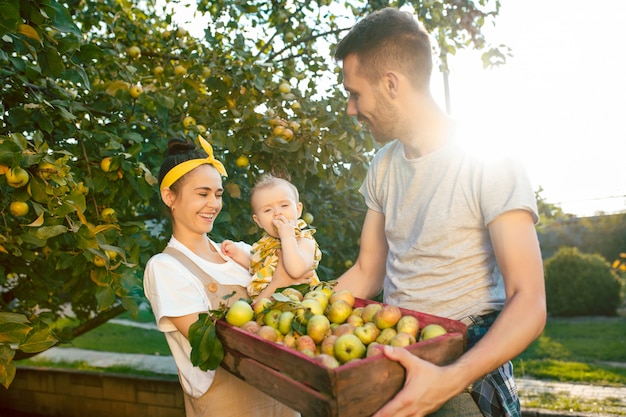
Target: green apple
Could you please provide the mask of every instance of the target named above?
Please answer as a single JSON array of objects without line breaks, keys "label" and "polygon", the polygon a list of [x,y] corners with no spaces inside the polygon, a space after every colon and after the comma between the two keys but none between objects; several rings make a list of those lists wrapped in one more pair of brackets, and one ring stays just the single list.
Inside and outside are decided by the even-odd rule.
[{"label": "green apple", "polygon": [[377,338],[376,337],[376,342],[386,345],[390,343],[393,338],[397,333],[397,331],[393,328],[388,328],[381,330],[381,332]]},{"label": "green apple", "polygon": [[382,330],[388,328],[395,327],[402,315],[401,311],[398,306],[388,305],[383,305],[383,307],[375,314],[373,319],[378,328]]},{"label": "green apple", "polygon": [[392,346],[396,346],[405,347],[410,345],[416,342],[416,341],[415,337],[411,334],[402,332],[398,332],[391,340],[389,344]]},{"label": "green apple", "polygon": [[308,298],[310,299],[305,299],[304,298],[300,305],[306,309],[310,310],[313,315],[323,314],[324,313],[324,309],[323,309],[321,304],[316,299]]},{"label": "green apple", "polygon": [[334,345],[334,355],[340,363],[346,363],[352,360],[363,358],[366,352],[366,347],[356,335],[352,334],[345,334],[338,337]]},{"label": "green apple", "polygon": [[241,326],[252,319],[254,313],[252,308],[250,304],[243,300],[237,300],[230,306],[226,314],[225,318],[228,323],[234,326]]},{"label": "green apple", "polygon": [[400,319],[396,325],[396,329],[399,333],[403,333],[402,332],[411,334],[413,337],[417,337],[419,330],[419,321],[416,316],[408,315],[403,315]]},{"label": "green apple", "polygon": [[352,313],[352,306],[348,302],[343,299],[338,299],[330,304],[327,309],[326,314],[328,318],[331,322],[340,324],[345,322]]},{"label": "green apple", "polygon": [[361,316],[362,318],[365,323],[372,322],[373,322],[375,314],[381,309],[382,309],[382,304],[378,303],[372,303],[365,306],[364,305],[363,311]]},{"label": "green apple", "polygon": [[419,337],[419,341],[423,341],[431,339],[447,333],[447,331],[441,325],[435,324],[428,324],[422,329]]},{"label": "green apple", "polygon": [[313,290],[308,292],[304,295],[303,299],[314,299],[318,301],[322,307],[323,310],[327,310],[326,309],[329,303],[329,299],[326,295],[322,290]]},{"label": "green apple", "polygon": [[364,324],[363,326],[358,327],[354,330],[354,334],[366,345],[373,343],[379,335],[380,331],[372,322]]},{"label": "green apple", "polygon": [[277,327],[281,334],[285,335],[289,333],[292,329],[292,323],[294,319],[295,315],[292,311],[287,311],[282,312],[279,317],[278,322],[278,327]]},{"label": "green apple", "polygon": [[330,332],[330,321],[325,315],[321,314],[319,315],[315,315],[308,320],[307,327],[307,335],[311,337],[316,344],[321,343],[324,339]]},{"label": "green apple", "polygon": [[278,329],[279,319],[282,313],[282,311],[277,309],[272,309],[266,313],[263,317],[263,323],[272,327],[276,329]]}]

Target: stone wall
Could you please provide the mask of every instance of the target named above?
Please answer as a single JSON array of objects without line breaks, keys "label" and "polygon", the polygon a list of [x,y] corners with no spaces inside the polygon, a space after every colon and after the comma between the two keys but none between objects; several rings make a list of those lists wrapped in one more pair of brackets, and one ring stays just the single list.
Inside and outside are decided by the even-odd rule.
[{"label": "stone wall", "polygon": [[[66,417],[135,417],[143,415],[153,417],[184,417],[184,401],[179,381],[173,378],[143,377],[139,376],[24,366],[17,369],[16,377],[8,389],[0,386],[0,407],[5,413],[11,410],[22,413],[31,413],[45,416]],[[0,417],[5,417],[1,410]]]}]

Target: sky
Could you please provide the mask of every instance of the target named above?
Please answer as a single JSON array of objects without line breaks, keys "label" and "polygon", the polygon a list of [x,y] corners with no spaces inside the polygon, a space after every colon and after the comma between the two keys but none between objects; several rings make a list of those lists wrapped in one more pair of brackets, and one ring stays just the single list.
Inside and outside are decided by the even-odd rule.
[{"label": "sky", "polygon": [[[494,69],[483,69],[480,52],[465,50],[450,58],[450,77],[451,114],[472,140],[471,146],[487,154],[496,153],[514,154],[526,167],[535,191],[542,187],[541,195],[547,203],[555,204],[571,215],[583,216],[626,211],[626,50],[623,44],[623,21],[626,14],[626,0],[502,0],[501,12],[492,25],[485,26],[484,33],[489,43],[506,45],[512,49],[513,57],[508,58],[507,63]],[[433,76],[433,94],[444,108],[443,76],[437,72]],[[188,28],[203,28],[205,24],[195,21]]]},{"label": "sky", "polygon": [[[626,60],[623,40],[623,21],[626,14],[626,1],[620,0],[536,0],[514,1],[504,0],[494,26],[484,29],[489,43],[497,44],[503,43],[510,47],[514,56],[503,66],[494,69],[484,70],[478,53],[468,50],[451,58],[450,88],[452,116],[473,135],[475,145],[482,151],[512,153],[522,160],[527,169],[535,190],[542,186],[542,195],[547,202],[560,206],[565,212],[579,216],[626,211]],[[434,74],[435,83],[439,80],[441,98],[444,84],[441,74]]]}]

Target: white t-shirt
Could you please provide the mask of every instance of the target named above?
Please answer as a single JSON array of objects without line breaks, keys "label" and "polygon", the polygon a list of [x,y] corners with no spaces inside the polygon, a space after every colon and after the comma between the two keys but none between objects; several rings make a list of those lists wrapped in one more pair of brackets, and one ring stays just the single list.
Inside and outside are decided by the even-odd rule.
[{"label": "white t-shirt", "polygon": [[[206,312],[212,308],[201,281],[197,278],[184,266],[170,255],[163,253],[154,255],[148,262],[144,272],[144,292],[150,302],[156,321],[158,329],[164,333],[173,356],[178,368],[182,387],[189,394],[197,398],[203,395],[210,388],[214,375],[214,371],[203,371],[197,367],[192,365],[190,358],[191,346],[187,338],[179,332],[169,318],[184,316],[189,314]],[[240,285],[245,289],[252,278],[247,269],[242,267],[231,259],[222,255],[219,249],[220,245],[210,241],[226,262],[221,264],[212,263],[202,259],[172,236],[167,245],[182,252],[220,283],[226,285]],[[242,242],[238,242],[248,251],[250,246]]]},{"label": "white t-shirt", "polygon": [[384,285],[384,302],[402,307],[459,320],[465,317],[502,309],[505,298],[503,279],[497,266],[487,227],[497,216],[509,210],[520,209],[531,212],[536,222],[538,218],[535,195],[524,168],[511,158],[493,160],[472,154],[454,145],[450,145],[419,158],[409,160],[405,157],[402,143],[393,141],[378,151],[368,171],[367,177],[360,189],[369,208],[385,215],[385,232],[389,249],[387,257]]}]

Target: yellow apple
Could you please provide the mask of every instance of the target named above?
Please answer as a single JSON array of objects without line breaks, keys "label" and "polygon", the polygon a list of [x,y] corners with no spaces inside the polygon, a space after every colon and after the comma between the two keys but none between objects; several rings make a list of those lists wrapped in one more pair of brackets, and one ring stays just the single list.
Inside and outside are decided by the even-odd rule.
[{"label": "yellow apple", "polygon": [[322,314],[312,316],[307,323],[307,335],[311,337],[316,344],[321,343],[324,339],[330,332],[330,322],[328,318]]},{"label": "yellow apple", "polygon": [[301,306],[305,308],[306,309],[310,310],[313,315],[323,314],[324,310],[318,300],[312,299],[305,299],[301,302]]},{"label": "yellow apple", "polygon": [[400,319],[396,325],[396,329],[399,333],[403,333],[402,332],[411,334],[413,337],[417,337],[419,330],[419,320],[415,316],[409,315],[403,315]]},{"label": "yellow apple", "polygon": [[389,344],[392,346],[406,347],[416,342],[416,340],[414,336],[408,333],[400,332],[398,332],[391,340]]},{"label": "yellow apple", "polygon": [[376,338],[376,342],[383,344],[389,344],[392,339],[394,338],[397,333],[397,331],[393,328],[388,328],[381,330],[380,335]]},{"label": "yellow apple", "polygon": [[24,169],[20,167],[16,167],[8,170],[5,174],[8,185],[14,188],[20,188],[26,185],[29,181],[29,176],[28,172]]},{"label": "yellow apple", "polygon": [[102,267],[106,266],[106,261],[103,257],[99,256],[95,256],[93,260],[94,265],[98,267]]},{"label": "yellow apple", "polygon": [[335,342],[334,347],[334,355],[340,363],[346,363],[352,360],[363,358],[366,352],[366,347],[356,335],[352,334],[344,334],[346,335],[339,336]]},{"label": "yellow apple", "polygon": [[372,304],[367,304],[364,308],[362,314],[362,318],[365,323],[372,322],[373,322],[374,315],[382,308],[382,304],[378,303],[370,303]]},{"label": "yellow apple", "polygon": [[50,179],[57,171],[54,165],[55,164],[50,163],[46,161],[41,161],[43,162],[40,162],[38,167],[39,175],[44,179]]},{"label": "yellow apple", "polygon": [[419,341],[423,341],[431,339],[447,333],[447,331],[440,325],[431,323],[425,326],[420,332]]},{"label": "yellow apple", "polygon": [[101,169],[105,172],[109,172],[111,168],[112,158],[113,157],[106,157],[101,160],[100,165]]},{"label": "yellow apple", "polygon": [[372,323],[366,323],[366,324],[355,329],[354,334],[366,345],[373,343],[380,334],[380,330]]},{"label": "yellow apple", "polygon": [[283,295],[287,297],[296,302],[299,302],[303,300],[303,296],[301,292],[295,288],[291,287],[287,287],[280,293]]},{"label": "yellow apple", "polygon": [[324,338],[320,344],[319,343],[321,353],[329,354],[330,355],[334,355],[334,344],[338,336],[333,334],[329,334]]},{"label": "yellow apple", "polygon": [[186,129],[187,128],[196,124],[196,120],[194,117],[190,116],[186,116],[183,120],[183,125]]},{"label": "yellow apple", "polygon": [[107,223],[111,223],[116,221],[116,213],[114,209],[112,208],[106,208],[102,210],[101,215],[102,219]]},{"label": "yellow apple", "polygon": [[302,352],[306,350],[311,350],[309,351],[315,352],[316,348],[316,345],[314,341],[310,336],[306,335],[302,335],[296,339],[296,350]]},{"label": "yellow apple", "polygon": [[340,324],[345,322],[352,313],[352,307],[348,302],[343,299],[338,299],[331,303],[328,307],[327,314],[328,318],[331,322]]},{"label": "yellow apple", "polygon": [[164,67],[159,65],[153,68],[153,74],[158,77],[164,73]]},{"label": "yellow apple", "polygon": [[240,168],[248,168],[249,164],[249,160],[247,156],[243,155],[240,155],[236,160],[236,165]]},{"label": "yellow apple", "polygon": [[291,87],[289,83],[285,82],[284,82],[279,85],[278,89],[280,93],[287,94],[291,92]]},{"label": "yellow apple", "polygon": [[18,201],[14,201],[10,203],[9,209],[12,214],[17,217],[25,216],[28,212],[29,211],[29,207],[27,203],[26,202]]},{"label": "yellow apple", "polygon": [[251,320],[253,317],[254,312],[250,304],[243,300],[237,300],[227,310],[225,318],[228,323],[234,326],[238,327]]},{"label": "yellow apple", "polygon": [[127,49],[127,51],[128,55],[132,58],[137,58],[141,53],[141,49],[137,46],[132,46]]},{"label": "yellow apple", "polygon": [[329,300],[327,296],[323,291],[314,289],[305,294],[302,299],[313,299],[317,300],[320,304],[323,310],[325,311],[329,303]]},{"label": "yellow apple", "polygon": [[353,307],[355,302],[355,298],[353,294],[348,290],[341,290],[337,292],[334,292],[330,299],[331,304],[335,302],[337,300],[342,299],[346,301],[351,306],[349,307]]},{"label": "yellow apple", "polygon": [[143,90],[143,88],[139,85],[134,85],[130,87],[129,92],[132,98],[136,99],[142,94]]},{"label": "yellow apple", "polygon": [[276,329],[278,328],[279,319],[282,313],[282,311],[277,309],[272,309],[263,315],[263,323],[272,327]]},{"label": "yellow apple", "polygon": [[187,73],[187,69],[182,65],[179,64],[174,67],[174,71],[175,75],[181,76],[186,74]]}]

